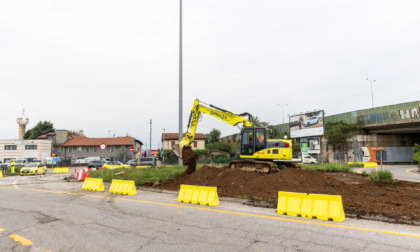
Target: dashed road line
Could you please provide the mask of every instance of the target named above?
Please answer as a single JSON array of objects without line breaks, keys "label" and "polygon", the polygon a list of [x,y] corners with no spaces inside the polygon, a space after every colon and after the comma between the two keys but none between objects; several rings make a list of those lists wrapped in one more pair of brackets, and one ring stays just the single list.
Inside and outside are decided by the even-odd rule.
[{"label": "dashed road line", "polygon": [[10,237],[15,241],[21,243],[23,245],[30,245],[34,243],[28,239],[23,237],[16,234],[12,234],[8,236]]},{"label": "dashed road line", "polygon": [[5,231],[5,229],[0,228],[0,232]]},{"label": "dashed road line", "polygon": [[78,195],[90,197],[109,199],[125,201],[138,202],[142,203],[160,205],[181,208],[193,209],[197,210],[221,213],[237,215],[268,219],[280,220],[288,222],[303,223],[307,224],[345,229],[364,231],[376,233],[387,234],[401,236],[405,236],[409,237],[420,238],[420,234],[401,233],[397,232],[388,231],[380,230],[365,228],[335,224],[320,222],[307,221],[305,220],[291,219],[280,217],[264,215],[260,215],[241,212],[236,212],[224,210],[208,208],[168,203],[157,202],[125,198],[112,197],[99,195],[86,194],[82,193],[67,192],[53,191],[38,189],[23,188],[19,188],[0,186],[0,188],[7,189],[22,190],[40,192],[50,193],[57,194]]}]

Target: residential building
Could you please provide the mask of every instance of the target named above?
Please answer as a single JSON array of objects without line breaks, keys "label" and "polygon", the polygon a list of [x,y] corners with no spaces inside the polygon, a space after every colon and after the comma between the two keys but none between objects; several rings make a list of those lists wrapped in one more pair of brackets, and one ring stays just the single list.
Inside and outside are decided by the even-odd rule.
[{"label": "residential building", "polygon": [[[72,136],[61,146],[56,146],[57,155],[64,159],[69,158],[74,160],[79,158],[94,157],[98,156],[100,157],[109,158],[112,160],[127,161],[133,154],[129,151],[134,146],[136,153],[141,153],[143,143],[139,140],[133,137],[128,136],[124,137],[106,138],[90,138],[83,136]],[[102,151],[99,147],[104,142],[107,146],[106,150]]]},{"label": "residential building", "polygon": [[[179,143],[178,139],[179,135],[178,133],[162,133],[162,143],[163,149],[171,149],[174,145]],[[206,136],[202,133],[197,133],[196,132],[194,141],[191,146],[192,146],[192,149],[205,149],[205,142]],[[183,137],[185,137],[185,133],[184,132]]]},{"label": "residential building", "polygon": [[51,156],[51,140],[0,140],[0,160],[4,163],[8,162],[12,159],[16,160],[17,159],[26,159],[30,162],[35,160],[39,160],[44,161],[46,158]]}]

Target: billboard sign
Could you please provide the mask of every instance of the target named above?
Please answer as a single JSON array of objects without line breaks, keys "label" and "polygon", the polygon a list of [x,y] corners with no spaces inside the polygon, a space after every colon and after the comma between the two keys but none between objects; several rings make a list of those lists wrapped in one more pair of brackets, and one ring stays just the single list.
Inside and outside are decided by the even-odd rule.
[{"label": "billboard sign", "polygon": [[324,110],[319,110],[321,111],[308,112],[304,114],[294,115],[289,117],[289,121],[290,133],[291,138],[297,138],[313,136],[320,136],[324,135]]},{"label": "billboard sign", "polygon": [[309,148],[308,149],[308,153],[319,154],[320,154],[321,151],[320,146],[320,137],[308,137]]}]

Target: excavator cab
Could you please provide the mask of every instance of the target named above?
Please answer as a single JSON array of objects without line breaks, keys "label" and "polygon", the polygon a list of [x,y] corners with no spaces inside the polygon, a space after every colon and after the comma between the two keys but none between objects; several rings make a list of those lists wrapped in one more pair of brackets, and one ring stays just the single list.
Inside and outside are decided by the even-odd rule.
[{"label": "excavator cab", "polygon": [[240,155],[248,156],[252,156],[255,153],[263,149],[267,149],[267,140],[268,132],[266,128],[260,127],[244,127],[241,132],[241,136]]}]

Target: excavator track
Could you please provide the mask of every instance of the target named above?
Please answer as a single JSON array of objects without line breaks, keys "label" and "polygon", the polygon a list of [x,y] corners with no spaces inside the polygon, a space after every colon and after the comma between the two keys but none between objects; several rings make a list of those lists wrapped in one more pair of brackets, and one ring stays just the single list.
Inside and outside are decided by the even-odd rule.
[{"label": "excavator track", "polygon": [[245,160],[239,160],[237,161],[231,161],[229,164],[229,168],[236,169],[237,169],[254,172],[264,173],[266,174],[278,172],[285,168],[300,168],[300,165],[298,164],[287,162],[271,161],[267,161]]},{"label": "excavator track", "polygon": [[275,162],[269,161],[265,161],[245,160],[240,160],[236,161],[231,161],[229,164],[229,168],[235,169],[239,169],[243,170],[248,171],[263,173],[272,173],[278,171],[278,167]]}]

